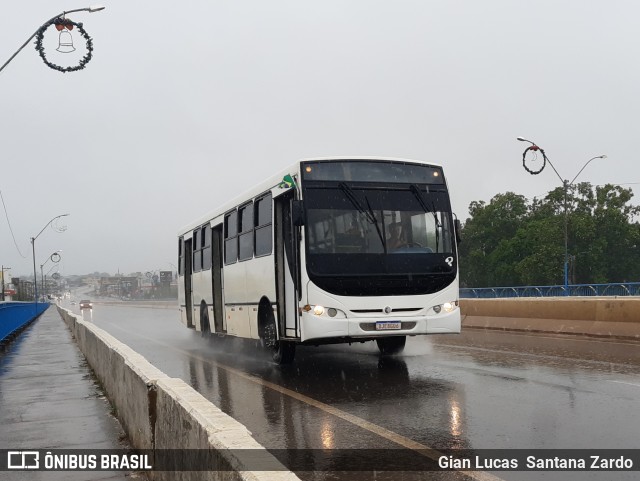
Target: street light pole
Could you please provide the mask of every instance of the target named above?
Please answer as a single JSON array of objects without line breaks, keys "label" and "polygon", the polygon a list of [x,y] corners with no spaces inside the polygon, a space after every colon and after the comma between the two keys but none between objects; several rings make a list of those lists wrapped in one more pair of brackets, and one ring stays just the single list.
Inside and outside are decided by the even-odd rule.
[{"label": "street light pole", "polygon": [[12,268],[10,267],[4,267],[4,265],[2,265],[1,278],[2,276],[2,301],[5,301],[5,279],[4,274],[5,270],[9,270]]},{"label": "street light pole", "polygon": [[567,199],[568,195],[568,186],[569,188],[568,180],[563,180],[564,198],[564,265],[563,269],[564,277],[564,289],[565,295],[568,295],[568,203]]},{"label": "street light pole", "polygon": [[564,189],[565,207],[564,205],[565,215],[565,249],[564,272],[564,282],[565,292],[568,292],[568,266],[569,262],[568,247],[568,207],[567,202],[568,190],[570,186],[572,186],[578,177],[587,166],[590,162],[596,159],[604,159],[608,157],[604,154],[597,156],[593,157],[587,161],[570,182],[567,180],[563,181]]},{"label": "street light pole", "polygon": [[[570,186],[572,186],[578,177],[591,161],[598,159],[603,159],[608,157],[605,154],[593,157],[587,161],[574,177],[571,181],[562,178],[547,156],[546,160],[547,160],[562,183],[564,196],[564,204],[563,208],[564,212],[564,263],[563,267],[564,287],[564,291],[565,295],[569,296],[568,287],[568,265],[569,261],[568,246],[568,191]],[[518,142],[519,141],[527,142],[537,147],[535,143],[521,137],[517,137]]]},{"label": "street light pole", "polygon": [[[65,11],[53,17],[42,25],[53,21],[57,18],[62,17],[69,13],[79,12],[82,11],[86,11],[91,13],[103,10],[106,7],[102,6],[94,6],[66,11]],[[37,34],[40,26],[16,52],[0,67],[0,73],[18,54]]]},{"label": "street light pole", "polygon": [[58,267],[57,263],[51,267],[48,271],[47,274],[44,274],[43,287],[44,285],[44,295],[46,299],[48,295],[48,291],[46,281],[47,276],[53,269]]},{"label": "street light pole", "polygon": [[60,261],[60,254],[58,254],[62,251],[56,251],[50,255],[44,263],[40,265],[41,275],[41,280],[45,297],[47,293],[45,279],[43,273],[43,268],[46,263],[50,261],[57,263]]},{"label": "street light pole", "polygon": [[69,214],[63,214],[54,217],[47,223],[37,235],[31,238],[32,250],[33,263],[34,283],[34,299],[37,313],[37,305],[38,301],[37,290],[37,278],[35,256],[35,242],[37,239],[51,223],[57,219],[63,217],[71,215]]}]

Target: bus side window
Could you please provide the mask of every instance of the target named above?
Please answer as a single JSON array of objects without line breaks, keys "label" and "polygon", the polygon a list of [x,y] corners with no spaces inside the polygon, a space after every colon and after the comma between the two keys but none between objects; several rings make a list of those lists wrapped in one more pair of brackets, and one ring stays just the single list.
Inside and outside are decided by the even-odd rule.
[{"label": "bus side window", "polygon": [[253,257],[253,203],[251,202],[244,205],[239,208],[239,219],[240,233],[238,237],[239,249],[239,253],[238,257],[240,261],[248,260]]},{"label": "bus side window", "polygon": [[209,270],[211,267],[211,229],[210,225],[205,225],[202,229],[202,270]]},{"label": "bus side window", "polygon": [[272,198],[271,193],[255,200],[255,256],[257,257],[271,254],[272,250]]},{"label": "bus side window", "polygon": [[225,215],[224,221],[225,251],[225,264],[232,264],[237,262],[238,254],[238,243],[237,239],[238,227],[238,219],[237,210]]},{"label": "bus side window", "polygon": [[201,229],[199,228],[194,230],[193,235],[193,272],[200,272],[202,269],[202,263],[201,240],[200,242],[201,236]]}]

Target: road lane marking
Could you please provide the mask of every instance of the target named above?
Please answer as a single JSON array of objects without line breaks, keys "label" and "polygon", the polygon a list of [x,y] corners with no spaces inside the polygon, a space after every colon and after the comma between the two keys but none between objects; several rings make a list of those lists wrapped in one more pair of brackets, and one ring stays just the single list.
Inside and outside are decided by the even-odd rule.
[{"label": "road lane marking", "polygon": [[613,380],[608,380],[608,382],[610,382],[622,384],[629,385],[637,387],[640,387],[640,384],[636,383],[627,382],[623,381]]},{"label": "road lane marking", "polygon": [[477,328],[469,326],[464,326],[462,327],[471,330],[469,331],[477,332],[486,331],[492,333],[497,333],[528,337],[533,337],[542,339],[563,340],[589,342],[594,342],[610,344],[616,344],[636,346],[638,345],[637,338],[622,339],[618,338],[598,337],[591,337],[578,334],[564,333],[556,333],[556,335],[550,335],[543,331],[508,330],[502,329],[495,329]]},{"label": "road lane marking", "polygon": [[[440,457],[446,456],[444,453],[361,418],[297,392],[223,364],[215,360],[206,358],[197,354],[181,349],[141,334],[134,333],[112,323],[108,323],[117,329],[170,349],[174,351],[211,364],[246,380],[263,386],[323,411],[406,448],[414,451],[437,462]],[[478,481],[504,481],[503,479],[486,472],[476,471],[457,471],[468,477]]]}]

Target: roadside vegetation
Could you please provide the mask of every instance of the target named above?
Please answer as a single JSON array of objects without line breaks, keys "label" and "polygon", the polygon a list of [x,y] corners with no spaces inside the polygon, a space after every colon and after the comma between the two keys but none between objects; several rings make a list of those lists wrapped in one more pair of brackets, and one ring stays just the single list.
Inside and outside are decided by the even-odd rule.
[{"label": "roadside vegetation", "polygon": [[[475,201],[469,205],[469,217],[463,225],[460,249],[461,287],[477,287],[562,284],[564,276],[565,236],[565,203],[563,187],[558,187],[542,198],[528,199],[513,192],[497,194],[489,202]],[[616,185],[593,186],[585,182],[569,186],[567,193],[567,221],[569,266],[569,283],[574,284],[624,282],[640,282],[640,206],[632,205],[633,191]]]}]

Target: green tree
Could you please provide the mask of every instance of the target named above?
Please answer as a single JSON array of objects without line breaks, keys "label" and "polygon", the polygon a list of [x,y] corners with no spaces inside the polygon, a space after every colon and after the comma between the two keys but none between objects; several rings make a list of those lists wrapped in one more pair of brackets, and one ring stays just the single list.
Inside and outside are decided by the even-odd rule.
[{"label": "green tree", "polygon": [[466,221],[463,229],[464,241],[460,246],[461,259],[469,259],[468,269],[465,269],[462,282],[470,286],[497,285],[503,280],[500,276],[510,272],[508,267],[502,267],[500,272],[496,272],[496,265],[502,260],[511,264],[511,256],[508,260],[499,254],[494,254],[496,247],[503,241],[507,241],[513,237],[528,215],[528,205],[525,197],[511,192],[499,194],[492,198],[488,205],[481,201],[471,203],[469,209],[471,218]]},{"label": "green tree", "polygon": [[568,186],[565,199],[564,186],[551,191],[542,199],[535,198],[530,202],[523,196],[510,192],[494,196],[488,204],[482,201],[473,201],[469,208],[470,218],[466,220],[462,231],[463,239],[460,249],[461,283],[470,287],[562,284],[564,276],[564,250],[565,221],[567,226],[571,283],[600,283],[630,281],[640,281],[640,224],[635,220],[640,214],[640,207],[631,204],[632,191],[615,185],[593,186],[587,182]]}]

